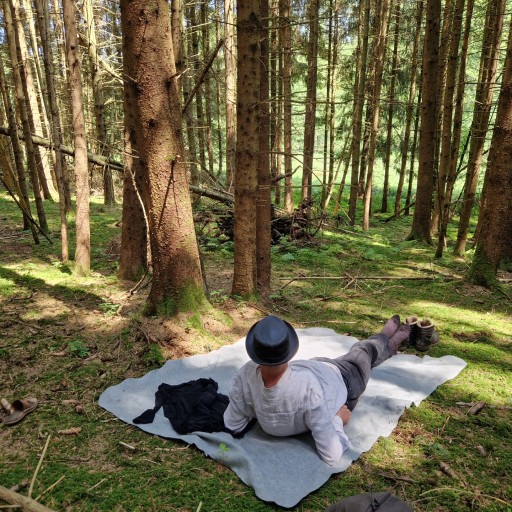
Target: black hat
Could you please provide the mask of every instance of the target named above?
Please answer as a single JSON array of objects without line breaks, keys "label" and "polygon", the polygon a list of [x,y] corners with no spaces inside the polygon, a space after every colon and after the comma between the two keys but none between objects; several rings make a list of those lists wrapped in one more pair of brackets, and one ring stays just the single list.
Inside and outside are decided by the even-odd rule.
[{"label": "black hat", "polygon": [[293,327],[287,322],[271,314],[253,325],[246,336],[246,350],[252,360],[257,363],[267,366],[274,366],[282,364],[293,358],[297,351],[299,346],[298,337]]}]

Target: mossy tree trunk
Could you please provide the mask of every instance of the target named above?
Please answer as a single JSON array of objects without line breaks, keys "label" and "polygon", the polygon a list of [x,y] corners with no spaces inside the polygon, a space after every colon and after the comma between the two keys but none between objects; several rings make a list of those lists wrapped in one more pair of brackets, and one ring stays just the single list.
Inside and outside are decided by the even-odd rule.
[{"label": "mossy tree trunk", "polygon": [[511,22],[505,65],[498,104],[495,125],[492,138],[484,184],[486,188],[487,199],[483,208],[480,213],[479,222],[482,226],[471,268],[467,276],[469,280],[475,283],[490,287],[496,286],[496,272],[501,262],[506,261],[512,261],[512,188],[512,167],[510,163],[510,157],[512,153],[512,24]]},{"label": "mossy tree trunk", "polygon": [[179,91],[175,75],[175,63],[170,22],[169,6],[167,0],[159,0],[149,3],[145,0],[120,0],[124,57],[133,71],[130,78],[136,82],[136,134],[140,160],[144,198],[147,209],[153,271],[152,285],[145,310],[146,314],[172,315],[180,311],[197,311],[205,306],[206,300],[203,285],[199,253],[193,220],[185,159]]}]

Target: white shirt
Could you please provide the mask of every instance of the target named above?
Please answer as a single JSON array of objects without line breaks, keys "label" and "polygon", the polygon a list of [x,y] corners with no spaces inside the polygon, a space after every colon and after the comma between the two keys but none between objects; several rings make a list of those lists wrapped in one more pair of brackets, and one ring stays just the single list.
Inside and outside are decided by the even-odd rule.
[{"label": "white shirt", "polygon": [[311,431],[319,455],[329,466],[338,463],[344,450],[349,446],[348,438],[344,431],[342,419],[335,414],[347,401],[347,390],[340,372],[333,364],[312,360],[299,360],[289,362],[287,369],[275,386],[266,389],[260,373],[259,365],[252,361],[245,364],[231,380],[229,394],[230,403],[224,414],[225,426],[235,432],[240,432],[253,418],[257,418],[260,425],[267,434],[278,436],[288,436]]}]

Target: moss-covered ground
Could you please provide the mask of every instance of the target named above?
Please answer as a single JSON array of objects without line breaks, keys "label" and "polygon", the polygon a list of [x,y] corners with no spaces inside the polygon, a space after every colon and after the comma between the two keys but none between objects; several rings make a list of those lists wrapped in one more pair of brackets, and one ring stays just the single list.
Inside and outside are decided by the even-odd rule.
[{"label": "moss-covered ground", "polygon": [[[72,264],[62,265],[59,260],[58,215],[55,204],[46,205],[54,244],[44,241],[34,247],[29,234],[21,232],[21,217],[9,197],[0,189],[0,395],[9,400],[31,396],[38,398],[40,406],[16,425],[0,427],[0,485],[10,488],[32,478],[47,439],[51,437],[31,495],[47,506],[58,511],[253,511],[281,510],[277,506],[262,502],[232,471],[211,460],[193,446],[149,435],[120,421],[96,405],[102,390],[128,377],[139,377],[168,359],[206,352],[240,339],[253,322],[269,312],[280,315],[298,327],[323,326],[362,338],[377,330],[392,314],[426,316],[435,322],[442,342],[430,351],[429,356],[456,355],[469,363],[459,376],[440,387],[418,407],[407,409],[390,437],[381,439],[345,472],[335,476],[296,506],[293,511],[321,511],[343,496],[377,490],[390,490],[421,511],[512,510],[512,314],[510,274],[499,272],[503,290],[492,292],[463,280],[472,257],[471,248],[465,259],[452,256],[450,244],[442,259],[434,259],[435,247],[407,240],[412,217],[382,223],[383,215],[374,217],[369,232],[343,225],[326,224],[313,241],[298,243],[286,240],[273,248],[272,292],[268,300],[252,303],[229,297],[233,257],[231,244],[213,236],[204,239],[203,254],[213,308],[202,315],[176,317],[172,319],[148,318],[141,314],[148,286],[133,291],[134,284],[116,279],[121,207],[104,207],[98,199],[91,203],[92,273],[87,279],[74,276]],[[486,405],[478,415],[469,415],[469,404],[485,400]]]}]

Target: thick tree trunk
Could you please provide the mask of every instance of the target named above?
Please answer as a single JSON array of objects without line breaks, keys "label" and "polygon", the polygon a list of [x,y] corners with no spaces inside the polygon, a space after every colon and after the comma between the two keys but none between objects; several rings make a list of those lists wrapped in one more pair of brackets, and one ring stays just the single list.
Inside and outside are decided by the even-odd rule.
[{"label": "thick tree trunk", "polygon": [[285,210],[289,212],[293,212],[293,193],[292,170],[292,112],[291,97],[292,93],[291,80],[291,74],[292,70],[291,63],[292,52],[291,43],[291,39],[290,0],[279,0],[279,9],[281,24],[280,37],[283,54],[282,80],[283,86],[283,114],[284,136],[284,166],[285,180],[284,203]]},{"label": "thick tree trunk", "polygon": [[353,125],[352,151],[352,160],[351,181],[349,203],[349,216],[351,225],[355,225],[355,218],[358,194],[361,137],[364,100],[364,93],[366,85],[366,73],[368,49],[369,22],[370,16],[370,0],[360,0],[358,45],[356,50],[357,54],[357,63],[355,87],[354,88],[354,110],[356,113],[355,121]]},{"label": "thick tree trunk", "polygon": [[[62,141],[62,135],[59,110],[58,108],[53,61],[53,54],[49,39],[49,15],[47,3],[43,0],[35,0],[37,14],[39,33],[40,33],[48,95],[50,114],[51,112],[51,122],[49,128],[50,138],[54,143],[54,149],[55,157],[54,161],[59,197],[60,227],[61,237],[61,258],[63,263],[69,262],[68,230],[66,214],[71,203],[70,197],[67,196],[66,191],[69,191],[69,182],[66,161],[61,149]],[[68,185],[65,184],[67,179]]]},{"label": "thick tree trunk", "polygon": [[76,25],[75,10],[73,0],[63,0],[63,15],[65,27],[66,45],[72,113],[75,154],[74,164],[75,168],[76,220],[76,234],[75,271],[80,275],[87,275],[90,271],[90,233],[89,210],[89,185],[86,132],[84,113],[81,72]]},{"label": "thick tree trunk", "polygon": [[426,9],[426,32],[423,53],[422,92],[423,97],[421,107],[421,124],[419,142],[419,157],[418,180],[415,206],[412,226],[409,238],[424,240],[431,244],[430,225],[432,202],[435,157],[433,149],[436,143],[436,130],[437,126],[436,117],[438,109],[437,86],[438,68],[439,35],[441,7],[441,0],[427,0]]},{"label": "thick tree trunk", "polygon": [[196,311],[205,306],[205,299],[198,247],[194,227],[188,183],[181,123],[181,108],[175,74],[175,64],[169,14],[168,0],[157,0],[151,4],[144,0],[120,0],[124,58],[128,60],[137,91],[136,112],[136,134],[143,179],[144,200],[147,207],[153,271],[152,285],[145,311],[149,314],[171,315],[179,311]]},{"label": "thick tree trunk", "polygon": [[389,91],[389,101],[388,116],[387,135],[385,159],[385,170],[383,190],[383,195],[381,209],[381,213],[386,213],[388,209],[389,179],[390,158],[391,152],[391,145],[393,137],[392,133],[394,110],[395,93],[397,70],[399,33],[400,25],[400,19],[401,13],[400,0],[396,0],[394,15],[395,19],[393,52],[391,68],[391,81]]},{"label": "thick tree trunk", "polygon": [[235,13],[234,15],[235,0],[224,0],[224,7],[225,31],[225,65],[226,87],[226,191],[232,192],[234,180],[236,147],[236,48],[234,36]]},{"label": "thick tree trunk", "polygon": [[512,238],[512,167],[510,163],[510,156],[512,152],[512,23],[511,23],[504,71],[498,105],[495,125],[489,153],[485,182],[487,200],[481,212],[479,222],[486,228],[481,231],[471,268],[468,273],[468,279],[472,282],[486,286],[492,287],[497,285],[496,272],[500,263],[505,260],[512,261],[512,246],[510,242]]},{"label": "thick tree trunk", "polygon": [[232,293],[249,299],[257,295],[256,237],[257,229],[256,199],[258,192],[259,117],[260,88],[260,64],[261,54],[260,37],[261,33],[260,10],[260,0],[237,0],[237,67],[238,71],[237,86],[237,145],[236,158],[237,166],[235,176],[234,256],[234,271]]},{"label": "thick tree trunk", "polygon": [[389,17],[389,0],[382,0],[382,3],[378,2],[377,7],[380,11],[380,22],[378,26],[378,35],[374,43],[374,47],[372,53],[372,58],[375,62],[374,73],[373,77],[370,79],[372,84],[370,101],[372,103],[369,147],[368,156],[368,164],[366,182],[364,196],[363,223],[363,230],[369,230],[370,210],[372,192],[373,170],[375,158],[376,142],[379,121],[380,105],[380,97],[383,71],[386,49],[387,29]]},{"label": "thick tree trunk", "polygon": [[401,163],[399,175],[399,180],[395,200],[395,215],[401,210],[401,201],[403,186],[405,179],[410,136],[416,90],[416,80],[418,60],[418,53],[422,22],[424,1],[418,0],[417,7],[416,27],[411,64],[411,73],[409,95],[406,114],[406,121],[401,159]]},{"label": "thick tree trunk", "polygon": [[26,98],[26,91],[24,91],[24,84],[21,68],[23,67],[19,61],[17,53],[17,28],[12,16],[13,9],[12,0],[4,0],[4,15],[11,62],[13,73],[15,89],[16,105],[18,113],[21,119],[26,148],[27,159],[32,185],[34,198],[40,226],[45,233],[49,232],[42,198],[40,190],[40,185],[34,147],[32,142],[30,124],[25,100]]},{"label": "thick tree trunk", "polygon": [[505,0],[493,0],[488,2],[488,9],[482,44],[481,65],[475,98],[473,121],[471,127],[471,138],[462,205],[459,222],[455,253],[461,255],[465,254],[465,249],[469,224],[478,182],[479,171],[481,164],[492,103],[493,93],[495,85],[498,59],[504,15]]}]

